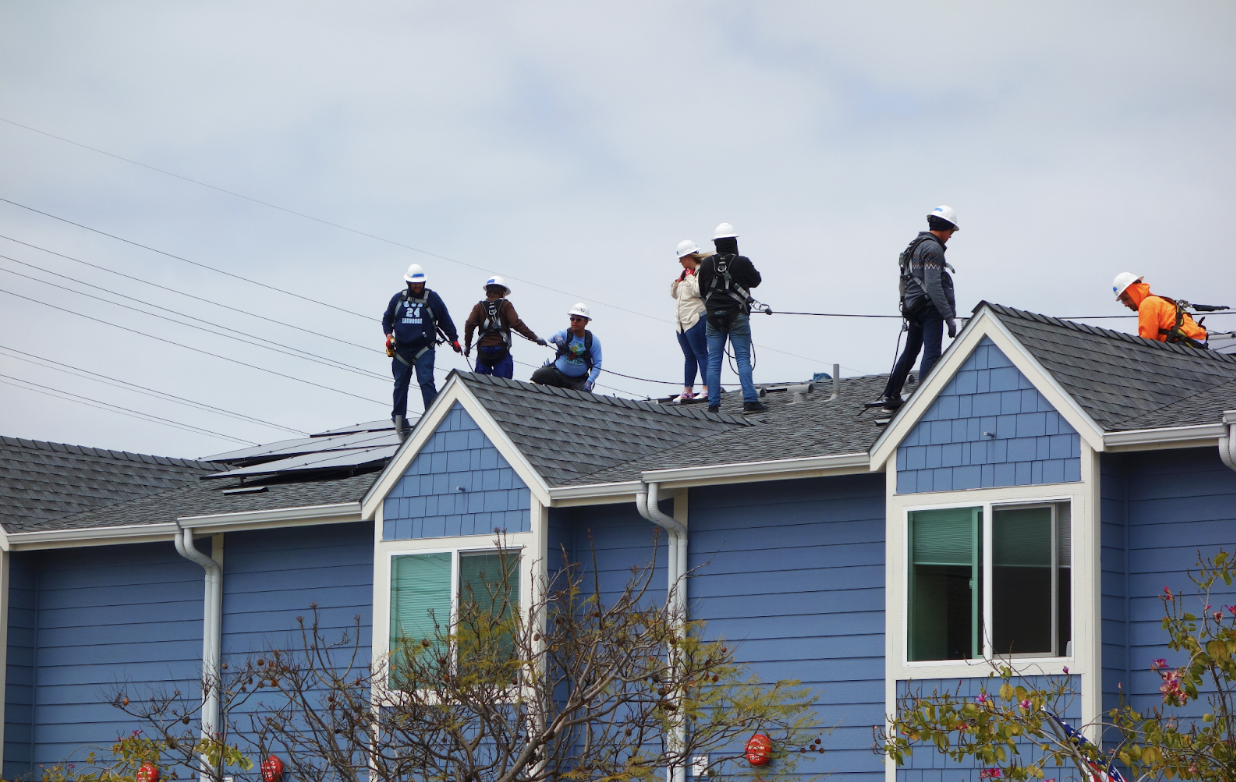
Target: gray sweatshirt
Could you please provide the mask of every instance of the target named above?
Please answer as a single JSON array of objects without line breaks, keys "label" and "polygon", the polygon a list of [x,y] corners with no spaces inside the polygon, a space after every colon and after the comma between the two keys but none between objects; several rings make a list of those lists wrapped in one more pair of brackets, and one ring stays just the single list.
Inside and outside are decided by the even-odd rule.
[{"label": "gray sweatshirt", "polygon": [[923,297],[927,297],[935,307],[944,320],[955,318],[955,302],[953,282],[948,272],[944,256],[946,248],[931,232],[920,232],[919,237],[928,237],[917,245],[911,259],[911,278],[907,284],[903,303],[907,312],[920,304]]}]

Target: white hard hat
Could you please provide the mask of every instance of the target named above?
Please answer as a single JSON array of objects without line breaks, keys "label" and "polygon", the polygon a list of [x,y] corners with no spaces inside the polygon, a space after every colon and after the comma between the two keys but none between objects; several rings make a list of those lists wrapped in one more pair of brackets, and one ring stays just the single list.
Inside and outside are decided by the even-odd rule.
[{"label": "white hard hat", "polygon": [[950,207],[946,205],[941,205],[932,210],[927,217],[936,217],[944,220],[952,224],[955,230],[960,230],[958,226],[954,210]]},{"label": "white hard hat", "polygon": [[404,276],[404,280],[409,283],[424,283],[428,281],[422,268],[419,264],[411,264]]},{"label": "white hard hat", "polygon": [[585,303],[581,302],[575,304],[569,311],[568,315],[575,316],[580,316],[585,318],[591,320],[591,316],[588,307]]},{"label": "white hard hat", "polygon": [[732,225],[728,223],[721,223],[716,228],[714,233],[713,240],[727,238],[736,238],[739,236]]},{"label": "white hard hat", "polygon": [[483,286],[487,293],[489,286],[498,286],[504,289],[504,296],[510,296],[511,290],[505,283],[504,279],[500,276],[495,275],[487,280]]},{"label": "white hard hat", "polygon": [[692,240],[682,240],[677,246],[677,257],[681,259],[687,255],[699,253],[702,252]]},{"label": "white hard hat", "polygon": [[1144,276],[1136,276],[1129,272],[1122,272],[1116,276],[1113,282],[1113,291],[1118,301],[1120,297],[1132,284],[1143,282]]}]

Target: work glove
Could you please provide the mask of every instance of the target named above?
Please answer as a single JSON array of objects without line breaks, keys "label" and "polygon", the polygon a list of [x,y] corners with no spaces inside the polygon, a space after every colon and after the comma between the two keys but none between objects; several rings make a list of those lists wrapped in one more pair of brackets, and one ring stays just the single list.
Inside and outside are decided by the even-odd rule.
[{"label": "work glove", "polygon": [[457,353],[461,353],[463,352],[458,340],[456,340],[451,342],[451,346],[453,350]]},{"label": "work glove", "polygon": [[583,390],[587,392],[592,392],[594,388],[594,383],[591,381],[586,381],[583,386]]},{"label": "work glove", "polygon": [[465,346],[463,353],[464,357],[469,357],[470,353],[471,346]]},{"label": "work glove", "polygon": [[545,347],[549,344],[544,338],[536,338],[536,344],[540,346]]},{"label": "work glove", "polygon": [[957,324],[955,319],[949,318],[946,322],[948,335],[950,339],[956,338],[957,333]]}]

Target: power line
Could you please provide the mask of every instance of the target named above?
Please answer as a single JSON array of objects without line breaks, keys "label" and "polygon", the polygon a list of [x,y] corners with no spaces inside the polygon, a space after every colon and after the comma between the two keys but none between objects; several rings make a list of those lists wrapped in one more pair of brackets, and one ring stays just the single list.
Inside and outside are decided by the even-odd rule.
[{"label": "power line", "polygon": [[372,352],[382,352],[375,348],[307,329],[301,326],[275,319],[152,282],[74,257],[70,256],[2,234],[0,238],[101,271],[195,300],[268,322],[294,329],[301,332]]},{"label": "power line", "polygon": [[81,295],[94,296],[93,291],[97,290],[167,312],[176,313],[180,318],[194,321],[260,341],[255,342],[190,324],[178,319],[147,312],[137,308],[100,298],[98,301],[222,337],[314,363],[328,362],[325,366],[384,381],[384,376],[374,372],[254,335],[191,316],[73,278],[0,254],[0,258],[39,270],[51,275],[90,287],[92,291],[82,291],[59,285],[11,270],[0,267],[0,271],[34,281],[51,287]]},{"label": "power line", "polygon": [[290,380],[376,404],[385,405],[385,403],[345,391],[282,373],[198,348],[193,347],[144,332],[70,310],[0,288],[0,292],[66,313],[128,332],[143,336],[181,348],[213,357]]},{"label": "power line", "polygon": [[375,318],[292,292],[215,267],[164,251],[79,223],[34,208],[0,196],[0,201],[97,234],[177,260],[273,291],[371,321]]},{"label": "power line", "polygon": [[0,350],[15,354],[5,357],[26,362],[44,368],[91,380],[132,392],[218,414],[302,436],[309,436],[309,433],[178,396],[147,387],[86,370],[5,346],[0,344]]},{"label": "power line", "polygon": [[[485,268],[341,224],[284,207],[153,166],[0,117],[0,121],[57,140],[156,172],[279,211],[407,250],[483,272],[491,271]],[[191,263],[196,263],[83,225],[1,198],[9,203],[140,247]],[[671,322],[666,319],[596,299],[591,297],[592,302],[621,311],[661,322]],[[579,299],[579,295],[509,274],[504,274],[509,278],[534,287]],[[200,264],[196,264],[294,296],[298,295]],[[771,347],[764,347],[768,350],[807,361],[817,360]],[[341,308],[310,299],[305,299],[337,309]],[[368,317],[346,310],[341,310],[362,317]]]},{"label": "power line", "polygon": [[[73,401],[93,407],[106,410],[142,420],[200,434],[204,434],[242,444],[255,446],[260,444],[209,430],[203,428],[166,419],[86,397],[62,391],[11,376],[0,374],[0,378],[5,378],[32,386],[44,393],[68,401]],[[35,390],[24,386],[0,380],[1,383],[26,390]]]}]

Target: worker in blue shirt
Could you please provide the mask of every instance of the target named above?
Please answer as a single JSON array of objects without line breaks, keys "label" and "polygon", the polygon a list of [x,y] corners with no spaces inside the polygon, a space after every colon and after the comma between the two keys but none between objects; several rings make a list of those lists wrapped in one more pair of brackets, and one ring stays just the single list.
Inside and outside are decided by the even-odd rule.
[{"label": "worker in blue shirt", "polygon": [[570,328],[555,334],[548,340],[557,346],[557,356],[532,373],[531,381],[538,384],[591,392],[602,367],[602,355],[601,344],[587,328],[591,318],[587,304],[578,303],[569,310]]},{"label": "worker in blue shirt", "polygon": [[437,293],[426,288],[426,277],[421,265],[412,264],[404,276],[407,287],[391,299],[383,318],[383,327],[388,343],[388,354],[393,352],[392,369],[395,383],[392,419],[398,431],[406,427],[407,398],[414,369],[421,390],[424,407],[426,411],[437,396],[434,375],[435,346],[438,328],[442,330],[455,352],[461,353],[457,332],[443,301]]}]

